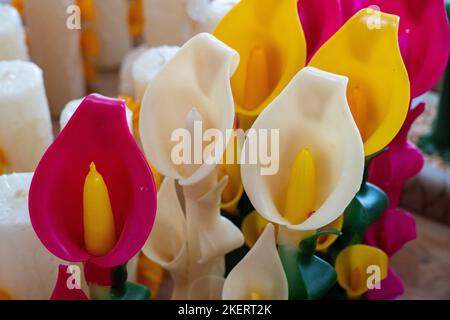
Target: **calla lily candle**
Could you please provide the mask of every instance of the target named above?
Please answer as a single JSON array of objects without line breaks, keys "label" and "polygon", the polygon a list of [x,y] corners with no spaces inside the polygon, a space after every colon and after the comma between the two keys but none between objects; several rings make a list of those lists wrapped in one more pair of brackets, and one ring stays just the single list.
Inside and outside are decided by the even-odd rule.
[{"label": "calla lily candle", "polygon": [[277,251],[275,235],[275,229],[272,224],[268,224],[256,243],[246,256],[237,264],[227,277],[224,284],[223,295],[223,300],[287,300],[288,296],[288,285],[285,273]]},{"label": "calla lily candle", "polygon": [[[222,157],[229,139],[226,131],[232,129],[234,124],[234,109],[229,80],[238,63],[238,54],[209,34],[199,34],[186,43],[174,57],[164,67],[148,87],[142,102],[140,118],[140,137],[147,156],[156,169],[168,178],[176,179],[183,189],[186,224],[188,260],[206,267],[211,261],[215,261],[243,244],[242,234],[231,222],[220,215],[220,205],[222,193],[228,182],[228,177],[218,180],[216,168]],[[177,163],[173,150],[181,147],[170,137],[178,130],[188,134],[190,141],[180,146],[200,153],[201,158],[199,162],[195,162],[196,155]],[[213,153],[206,152],[202,143],[202,139],[198,140],[198,124],[202,130],[214,129],[223,137],[227,137],[228,141],[215,141],[208,146]],[[213,65],[215,72],[210,72]]]},{"label": "calla lily candle", "polygon": [[[279,152],[280,156],[279,172],[270,176],[264,176],[260,174],[261,165],[241,165],[242,178],[247,195],[258,212],[268,220],[294,230],[316,230],[332,222],[340,216],[357,192],[361,184],[364,166],[364,157],[361,139],[346,100],[347,82],[346,78],[308,67],[299,72],[283,92],[258,118],[251,129],[279,130],[280,138]],[[248,138],[244,145],[243,156],[248,152],[249,144]]]},{"label": "calla lily candle", "polygon": [[0,61],[0,173],[23,172],[29,172],[34,171],[40,159],[53,139],[50,115],[43,79],[42,70],[33,63],[22,61]]},{"label": "calla lily candle", "polygon": [[388,274],[388,256],[382,251],[376,248],[365,245],[354,245],[346,248],[338,255],[335,264],[338,282],[346,291],[350,298],[357,298],[366,293],[369,288],[373,288],[380,284],[380,281],[386,278]]},{"label": "calla lily candle", "polygon": [[152,175],[146,160],[136,144],[127,125],[124,101],[106,98],[98,95],[90,95],[82,103],[58,137],[44,155],[34,175],[30,190],[29,208],[32,224],[40,239],[50,252],[66,261],[85,263],[85,275],[91,289],[91,298],[106,298],[136,295],[137,298],[145,298],[146,294],[143,289],[113,280],[113,268],[115,274],[124,272],[123,265],[138,253],[148,236],[152,227],[156,209],[156,191]]},{"label": "calla lily candle", "polygon": [[303,31],[297,13],[297,0],[282,1],[276,0],[243,0],[238,3],[224,18],[214,31],[214,35],[239,53],[241,57],[241,62],[232,79],[233,94],[236,106],[236,111],[239,116],[240,127],[248,129],[259,114],[284,88],[298,71],[304,66],[306,59],[306,48]]},{"label": "calla lily candle", "polygon": [[[396,1],[386,0],[360,0],[356,1],[351,1],[353,6],[343,7],[344,18],[350,16],[358,10],[371,6],[375,6],[384,12],[396,15],[400,17],[399,33],[399,42],[404,62],[408,71],[411,84],[411,98],[417,97],[431,89],[438,81],[444,70],[447,63],[450,46],[449,38],[450,31],[446,14],[445,5],[443,0],[430,0],[426,1],[414,0],[400,0]],[[378,13],[372,10],[374,17],[378,18]]]},{"label": "calla lily candle", "polygon": [[[78,99],[68,102],[62,111],[60,116],[60,120],[59,122],[60,126],[60,130],[63,130],[71,118],[75,113],[81,104],[84,100],[84,98],[82,99]],[[131,131],[133,128],[133,114],[127,106],[126,111],[126,115],[127,123]]]},{"label": "calla lily candle", "polygon": [[26,47],[25,34],[20,15],[14,7],[4,4],[0,4],[0,60],[29,60],[27,45]]},{"label": "calla lily candle", "polygon": [[[349,77],[349,83],[347,95],[350,107],[364,142],[364,147],[366,156],[372,155],[387,146],[393,139],[399,131],[406,117],[409,106],[410,95],[408,75],[403,62],[398,43],[399,17],[380,12],[378,18],[379,25],[372,27],[369,22],[374,12],[369,9],[363,9],[357,13],[331,38],[322,46],[312,58],[309,64],[320,69]],[[337,64],[336,59],[342,62]]]},{"label": "calla lily candle", "polygon": [[81,55],[80,38],[80,34],[79,30],[72,30],[67,26],[68,19],[67,10],[68,5],[74,4],[74,0],[44,0],[40,1],[28,0],[24,0],[24,15],[27,25],[27,32],[29,39],[31,56],[32,60],[44,70],[44,78],[52,115],[58,117],[62,109],[68,101],[85,96],[85,83]]}]

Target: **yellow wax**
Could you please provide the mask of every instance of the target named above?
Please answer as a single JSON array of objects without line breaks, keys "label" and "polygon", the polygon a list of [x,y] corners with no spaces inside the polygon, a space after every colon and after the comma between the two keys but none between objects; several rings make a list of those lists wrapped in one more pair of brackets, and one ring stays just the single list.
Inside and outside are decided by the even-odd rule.
[{"label": "yellow wax", "polygon": [[351,109],[354,119],[357,125],[363,141],[367,140],[367,133],[368,113],[367,98],[363,91],[359,87],[355,87],[355,88],[349,91],[348,97],[349,105]]},{"label": "yellow wax", "polygon": [[3,153],[1,149],[0,150],[0,175],[1,175],[5,172],[6,162],[6,158]]},{"label": "yellow wax", "polygon": [[101,175],[96,169],[95,163],[91,163],[90,167],[90,171],[86,177],[84,187],[83,201],[84,215],[84,237],[86,249],[90,254],[97,256],[102,256],[108,253],[116,244],[116,237],[113,213],[107,187]]},{"label": "yellow wax", "polygon": [[303,148],[298,154],[292,167],[291,174],[289,180],[284,210],[284,217],[293,224],[299,224],[306,220],[315,210],[316,194],[316,171],[314,159],[308,148]]},{"label": "yellow wax", "polygon": [[256,292],[252,292],[250,296],[250,300],[262,300],[262,296],[261,294]]},{"label": "yellow wax", "polygon": [[249,110],[255,109],[268,97],[270,93],[269,78],[269,70],[268,63],[265,51],[259,47],[255,47],[251,52],[249,58],[247,69],[247,73],[245,89],[245,99],[243,107]]},{"label": "yellow wax", "polygon": [[356,267],[351,271],[350,278],[350,288],[355,291],[359,289],[362,285],[362,275],[360,269],[357,267]]}]

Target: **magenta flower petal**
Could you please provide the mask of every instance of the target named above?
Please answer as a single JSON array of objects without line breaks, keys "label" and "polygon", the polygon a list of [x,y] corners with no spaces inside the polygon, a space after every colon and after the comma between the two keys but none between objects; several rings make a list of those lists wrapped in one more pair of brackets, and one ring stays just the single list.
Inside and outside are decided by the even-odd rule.
[{"label": "magenta flower petal", "polygon": [[388,209],[376,223],[369,227],[364,236],[365,243],[383,250],[389,256],[391,256],[401,249],[405,244],[417,238],[416,225],[414,217],[410,214],[408,212],[396,209]]},{"label": "magenta flower petal", "polygon": [[444,71],[448,61],[450,46],[450,32],[448,20],[445,7],[444,0],[345,0],[341,0],[346,11],[345,16],[349,15],[348,11],[352,11],[356,12],[360,9],[374,5],[379,7],[384,12],[400,16],[400,20],[399,41],[403,57],[410,77],[411,85],[411,94],[412,98],[416,97],[430,90],[438,81]]},{"label": "magenta flower petal", "polygon": [[64,265],[60,265],[58,275],[57,281],[50,300],[88,300],[87,296],[81,289],[75,288],[70,289],[67,283],[72,273],[68,273],[68,266]]},{"label": "magenta flower petal", "polygon": [[[63,260],[74,262],[84,262],[89,261],[102,267],[113,267],[127,262],[140,250],[148,237],[154,221],[156,206],[156,190],[152,174],[146,160],[131,135],[126,120],[124,101],[90,94],[82,103],[67,125],[44,155],[34,175],[29,194],[29,209],[32,224],[39,238],[49,251]],[[85,177],[93,160],[107,185],[114,215],[116,231],[118,238],[116,245],[109,253],[101,257],[91,256],[84,248],[83,207],[83,189]]]},{"label": "magenta flower petal", "polygon": [[381,281],[381,289],[371,289],[368,291],[366,296],[368,300],[393,300],[401,296],[405,291],[403,283],[400,277],[396,274],[392,268],[389,268],[388,275],[385,279]]},{"label": "magenta flower petal", "polygon": [[390,208],[394,208],[398,207],[405,182],[418,174],[422,169],[424,165],[424,159],[419,149],[407,140],[408,133],[415,120],[424,112],[425,105],[420,103],[417,107],[409,111],[407,118],[401,130],[394,140],[390,144],[388,150],[378,156],[372,161],[370,170],[369,181],[373,183],[385,191],[390,200],[389,204]]},{"label": "magenta flower petal", "polygon": [[340,6],[340,0],[298,0],[298,10],[307,43],[307,63],[315,53],[343,24]]}]

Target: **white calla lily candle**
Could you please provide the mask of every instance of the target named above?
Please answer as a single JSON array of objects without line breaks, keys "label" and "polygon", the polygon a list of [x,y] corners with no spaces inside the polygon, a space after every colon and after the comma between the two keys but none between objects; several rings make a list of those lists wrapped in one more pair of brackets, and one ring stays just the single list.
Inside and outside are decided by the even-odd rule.
[{"label": "white calla lily candle", "polygon": [[[359,190],[362,182],[364,167],[364,154],[362,140],[349,108],[346,96],[348,79],[344,77],[321,71],[310,66],[301,70],[292,80],[281,94],[262,112],[253,125],[252,130],[279,130],[279,150],[280,160],[278,173],[271,175],[261,175],[262,163],[241,165],[242,180],[247,194],[255,209],[265,218],[271,222],[281,225],[293,230],[316,230],[336,220],[344,211]],[[242,154],[245,158],[249,150],[250,142],[247,138]]]},{"label": "white calla lily candle", "polygon": [[0,169],[3,173],[22,172],[30,172],[34,170],[46,150],[53,140],[52,127],[49,109],[45,91],[41,68],[30,62],[20,61],[0,61]]}]

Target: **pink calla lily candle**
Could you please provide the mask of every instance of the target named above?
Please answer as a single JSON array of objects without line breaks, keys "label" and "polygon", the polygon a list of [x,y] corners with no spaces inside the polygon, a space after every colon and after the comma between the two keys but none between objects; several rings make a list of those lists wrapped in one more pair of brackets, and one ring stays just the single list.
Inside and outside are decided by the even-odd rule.
[{"label": "pink calla lily candle", "polygon": [[39,238],[49,251],[61,259],[72,262],[85,262],[85,272],[88,283],[103,287],[110,287],[113,281],[110,270],[126,263],[137,254],[147,239],[152,228],[156,209],[156,190],[152,174],[146,160],[134,140],[127,125],[124,101],[103,97],[99,95],[90,95],[82,103],[67,125],[47,151],[39,164],[32,181],[29,198],[29,207],[32,224]]}]

